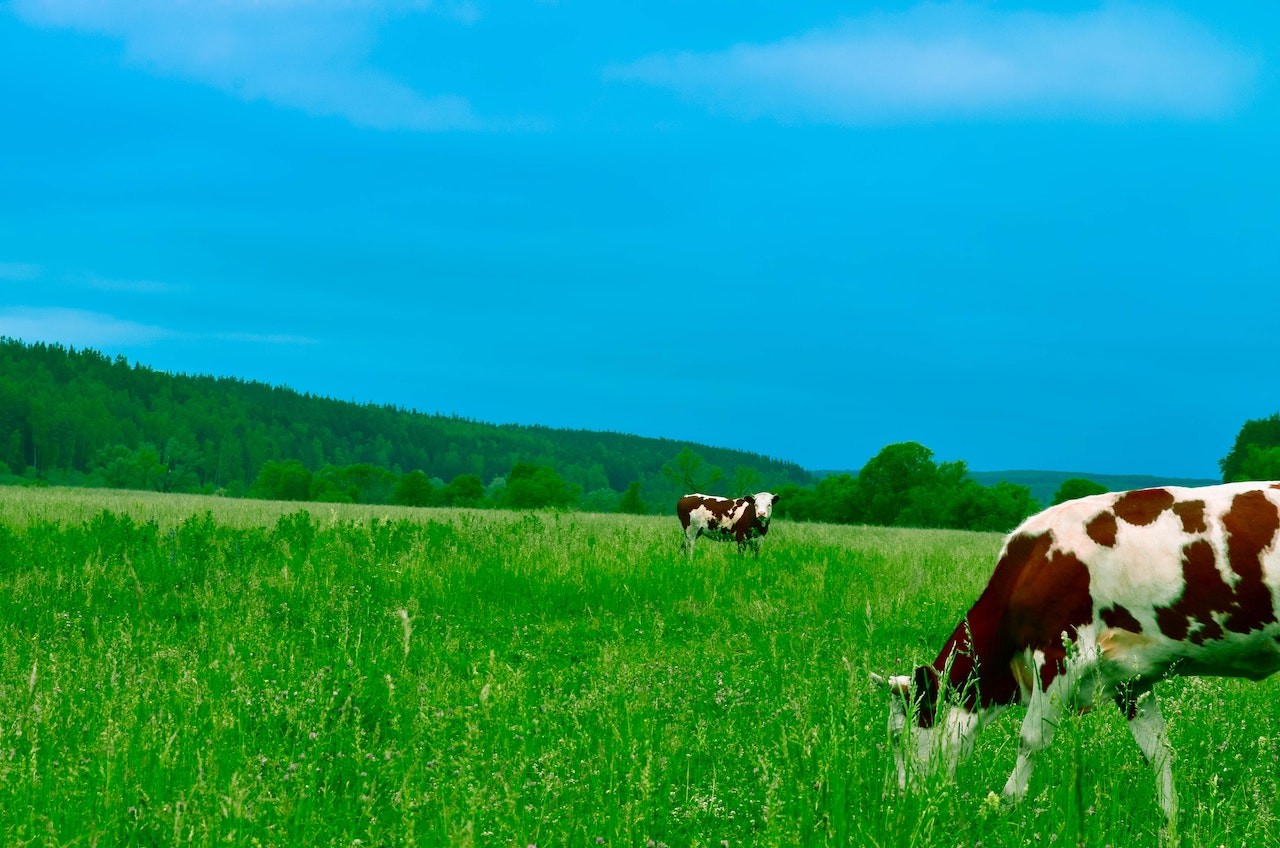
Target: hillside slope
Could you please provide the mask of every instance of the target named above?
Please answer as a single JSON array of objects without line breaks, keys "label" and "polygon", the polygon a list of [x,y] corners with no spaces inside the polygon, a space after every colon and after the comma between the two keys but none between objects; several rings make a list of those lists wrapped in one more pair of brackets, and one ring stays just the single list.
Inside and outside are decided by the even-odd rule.
[{"label": "hillside slope", "polygon": [[180,466],[187,477],[174,491],[244,490],[268,461],[298,460],[309,469],[365,463],[404,474],[415,469],[446,481],[470,473],[487,482],[510,471],[516,462],[549,466],[585,492],[607,488],[620,492],[638,480],[656,497],[667,497],[660,483],[662,466],[688,446],[730,478],[739,467],[752,469],[760,486],[809,485],[814,478],[799,465],[747,452],[673,440],[616,433],[488,423],[383,405],[360,404],[304,394],[288,388],[237,379],[164,373],[92,350],[0,339],[0,461],[11,473],[71,483],[119,461],[138,462],[144,449],[171,470]]}]

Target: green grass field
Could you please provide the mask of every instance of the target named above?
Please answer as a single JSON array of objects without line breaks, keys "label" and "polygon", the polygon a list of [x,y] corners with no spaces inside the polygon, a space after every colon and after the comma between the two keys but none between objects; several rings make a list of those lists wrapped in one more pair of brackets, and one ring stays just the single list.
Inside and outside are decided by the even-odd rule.
[{"label": "green grass field", "polygon": [[[885,695],[869,684],[867,671],[904,671],[933,655],[991,574],[998,535],[775,523],[758,559],[738,556],[732,546],[700,542],[692,564],[680,554],[678,523],[672,518],[299,505],[102,491],[2,489],[0,513],[0,845],[540,846],[891,846],[1156,845],[1162,840],[1152,778],[1115,709],[1067,719],[1036,771],[1026,803],[1008,810],[991,803],[1013,763],[1021,710],[1015,707],[985,732],[955,780],[900,795],[887,742]],[[1276,681],[1177,680],[1159,687],[1177,756],[1183,845],[1272,845],[1280,841],[1280,723]]]}]

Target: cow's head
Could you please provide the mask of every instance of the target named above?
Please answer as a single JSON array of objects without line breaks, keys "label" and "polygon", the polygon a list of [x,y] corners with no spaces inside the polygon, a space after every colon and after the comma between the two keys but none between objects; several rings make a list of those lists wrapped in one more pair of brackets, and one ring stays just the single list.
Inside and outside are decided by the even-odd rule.
[{"label": "cow's head", "polygon": [[958,763],[971,752],[980,723],[979,716],[961,705],[944,703],[941,698],[938,675],[932,666],[917,667],[912,676],[896,675],[886,678],[873,673],[871,677],[875,682],[891,691],[889,727],[900,787],[905,789],[909,780],[920,780],[942,771],[952,777]]},{"label": "cow's head", "polygon": [[767,524],[771,516],[772,509],[779,496],[768,492],[761,492],[751,496],[754,502],[756,514],[761,522]]}]

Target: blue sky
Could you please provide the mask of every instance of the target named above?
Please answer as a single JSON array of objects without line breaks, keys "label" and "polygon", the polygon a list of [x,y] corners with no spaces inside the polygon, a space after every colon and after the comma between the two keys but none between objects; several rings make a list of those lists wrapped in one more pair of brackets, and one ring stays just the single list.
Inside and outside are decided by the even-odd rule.
[{"label": "blue sky", "polygon": [[491,421],[619,431],[747,449],[821,469],[856,469],[886,444],[910,439],[979,470],[1026,468],[1212,477],[1244,420],[1280,412],[1280,74],[1280,5],[1255,3],[727,3],[430,2],[426,0],[9,1],[0,6],[0,335],[101,349],[166,371],[243,377],[346,400],[370,401]]}]

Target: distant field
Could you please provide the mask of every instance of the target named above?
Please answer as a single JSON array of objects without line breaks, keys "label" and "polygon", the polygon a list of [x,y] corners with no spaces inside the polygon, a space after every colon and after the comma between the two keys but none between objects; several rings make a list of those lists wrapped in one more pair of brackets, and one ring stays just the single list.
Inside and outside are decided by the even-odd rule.
[{"label": "distant field", "polygon": [[[886,703],[868,682],[867,671],[903,671],[931,657],[990,575],[998,535],[775,522],[758,560],[701,541],[691,564],[680,553],[675,518],[302,505],[99,491],[0,488],[0,845],[540,846],[893,846],[1156,845],[1160,824],[1151,777],[1114,708],[1067,719],[1034,776],[1026,803],[1006,811],[987,802],[1012,767],[1021,710],[1013,709],[985,732],[955,781],[900,795],[886,741]],[[1160,687],[1175,749],[1186,845],[1270,845],[1280,840],[1278,682],[1173,681]]]}]

